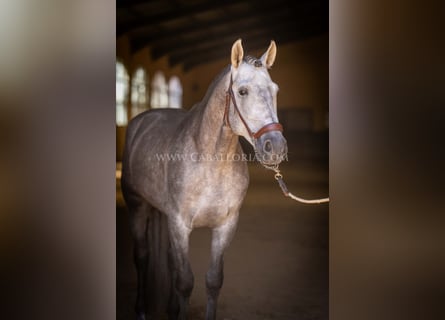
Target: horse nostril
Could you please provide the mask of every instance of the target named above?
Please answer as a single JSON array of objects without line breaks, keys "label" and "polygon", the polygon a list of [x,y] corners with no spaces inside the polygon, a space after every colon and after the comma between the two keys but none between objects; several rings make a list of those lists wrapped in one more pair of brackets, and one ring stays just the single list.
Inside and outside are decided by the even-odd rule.
[{"label": "horse nostril", "polygon": [[272,145],[270,140],[266,140],[266,141],[264,145],[264,151],[268,153],[272,152]]}]

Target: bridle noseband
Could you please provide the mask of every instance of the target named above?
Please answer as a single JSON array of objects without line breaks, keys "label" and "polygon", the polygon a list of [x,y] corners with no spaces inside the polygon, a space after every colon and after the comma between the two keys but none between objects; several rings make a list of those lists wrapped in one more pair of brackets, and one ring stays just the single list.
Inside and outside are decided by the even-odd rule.
[{"label": "bridle noseband", "polygon": [[230,77],[230,82],[228,90],[226,92],[226,99],[224,115],[224,123],[231,128],[229,117],[230,100],[232,100],[235,110],[253,141],[259,138],[264,134],[271,131],[278,131],[283,132],[283,128],[281,124],[275,122],[267,124],[261,128],[256,132],[252,131],[240,112],[236,102],[235,96],[232,87],[233,83],[232,74]]}]

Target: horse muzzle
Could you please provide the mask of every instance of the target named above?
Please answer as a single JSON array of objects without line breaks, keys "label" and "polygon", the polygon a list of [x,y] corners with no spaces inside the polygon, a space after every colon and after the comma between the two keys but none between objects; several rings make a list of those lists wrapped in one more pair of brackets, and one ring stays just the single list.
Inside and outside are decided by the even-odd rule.
[{"label": "horse muzzle", "polygon": [[277,165],[287,158],[287,142],[281,132],[277,130],[272,130],[264,133],[258,137],[255,141],[255,147],[257,159],[260,163],[267,165]]}]

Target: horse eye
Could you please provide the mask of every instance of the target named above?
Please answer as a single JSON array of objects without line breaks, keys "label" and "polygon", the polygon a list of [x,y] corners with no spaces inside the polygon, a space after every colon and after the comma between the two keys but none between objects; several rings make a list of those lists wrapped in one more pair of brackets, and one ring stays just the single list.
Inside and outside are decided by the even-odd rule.
[{"label": "horse eye", "polygon": [[241,96],[247,95],[248,94],[248,90],[245,88],[240,88],[242,89],[238,89],[240,90],[238,91]]}]

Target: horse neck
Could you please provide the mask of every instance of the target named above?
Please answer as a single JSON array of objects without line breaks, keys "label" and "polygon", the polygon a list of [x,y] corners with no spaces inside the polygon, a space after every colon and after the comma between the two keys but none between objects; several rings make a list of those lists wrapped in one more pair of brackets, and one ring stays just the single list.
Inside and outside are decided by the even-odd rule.
[{"label": "horse neck", "polygon": [[229,83],[230,71],[217,83],[206,104],[200,105],[196,136],[197,147],[201,153],[216,154],[233,154],[237,152],[238,144],[238,136],[233,132],[229,126],[224,125],[224,113],[226,101],[226,94]]}]

